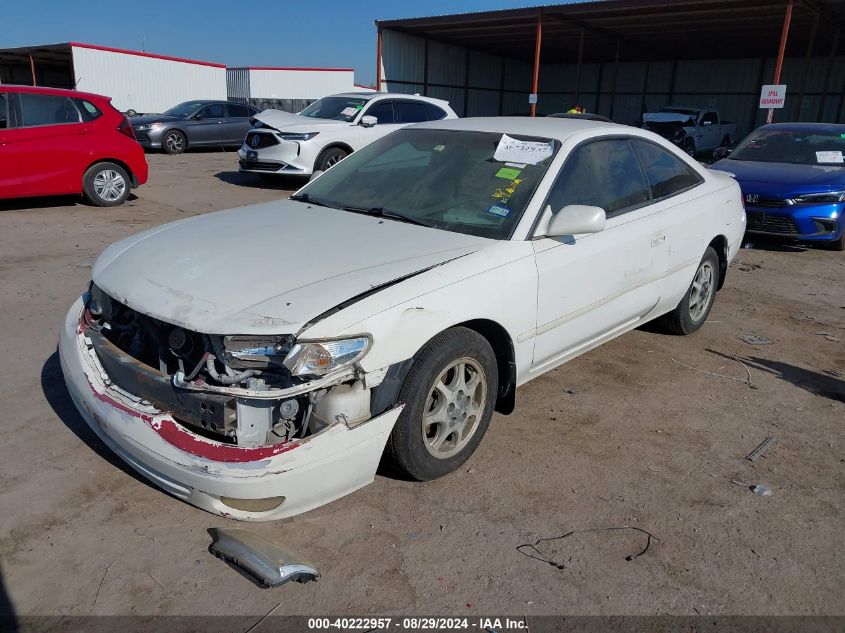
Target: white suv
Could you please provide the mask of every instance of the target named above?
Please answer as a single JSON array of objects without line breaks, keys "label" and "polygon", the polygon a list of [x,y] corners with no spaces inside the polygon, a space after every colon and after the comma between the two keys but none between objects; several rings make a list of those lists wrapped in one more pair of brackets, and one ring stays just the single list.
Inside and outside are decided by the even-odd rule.
[{"label": "white suv", "polygon": [[325,171],[348,155],[393,131],[412,123],[458,118],[447,101],[426,97],[396,93],[350,92],[325,97],[313,103],[297,114],[270,109],[255,115],[255,127],[247,133],[239,155],[240,171],[267,175],[278,174],[309,175],[316,171]]}]

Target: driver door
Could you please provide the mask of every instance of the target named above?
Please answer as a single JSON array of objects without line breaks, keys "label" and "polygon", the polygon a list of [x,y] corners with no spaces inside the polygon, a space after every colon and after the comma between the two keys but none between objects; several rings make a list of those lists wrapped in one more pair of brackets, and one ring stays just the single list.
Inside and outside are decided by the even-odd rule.
[{"label": "driver door", "polygon": [[370,105],[363,113],[362,116],[373,116],[377,118],[379,122],[374,126],[368,128],[358,124],[358,131],[357,138],[359,145],[353,149],[359,149],[388,134],[393,131],[402,127],[397,121],[393,100],[380,100]]},{"label": "driver door", "polygon": [[646,317],[658,304],[661,294],[660,281],[669,269],[669,244],[664,228],[665,218],[659,206],[651,205],[651,193],[640,163],[628,138],[610,138],[590,142],[579,146],[570,154],[549,195],[548,204],[556,213],[571,203],[598,206],[606,210],[607,220],[604,230],[593,234],[541,238],[533,241],[539,282],[537,307],[538,311],[532,375],[542,373],[632,327]]},{"label": "driver door", "polygon": [[224,130],[226,121],[226,105],[221,103],[214,103],[203,107],[186,122],[185,127],[189,145],[209,145],[226,143]]}]

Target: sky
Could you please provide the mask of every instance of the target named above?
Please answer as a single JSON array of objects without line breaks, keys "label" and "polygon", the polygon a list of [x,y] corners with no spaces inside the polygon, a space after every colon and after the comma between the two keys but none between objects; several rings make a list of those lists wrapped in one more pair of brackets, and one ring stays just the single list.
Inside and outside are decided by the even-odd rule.
[{"label": "sky", "polygon": [[216,0],[188,1],[143,0],[139,2],[120,2],[96,0],[30,0],[26,2],[5,2],[0,20],[0,48],[75,41],[222,63],[231,66],[355,67],[356,82],[369,85],[375,82],[376,31],[373,20],[404,18],[553,4],[539,0],[427,0],[416,2],[389,0],[342,1],[338,0],[258,1]]}]

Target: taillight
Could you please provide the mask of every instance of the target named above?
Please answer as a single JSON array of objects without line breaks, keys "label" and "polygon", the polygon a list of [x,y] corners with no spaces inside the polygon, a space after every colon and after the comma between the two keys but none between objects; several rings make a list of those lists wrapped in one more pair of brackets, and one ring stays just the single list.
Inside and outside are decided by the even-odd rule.
[{"label": "taillight", "polygon": [[121,133],[127,136],[133,140],[137,140],[135,136],[134,131],[127,118],[123,117],[117,129]]}]

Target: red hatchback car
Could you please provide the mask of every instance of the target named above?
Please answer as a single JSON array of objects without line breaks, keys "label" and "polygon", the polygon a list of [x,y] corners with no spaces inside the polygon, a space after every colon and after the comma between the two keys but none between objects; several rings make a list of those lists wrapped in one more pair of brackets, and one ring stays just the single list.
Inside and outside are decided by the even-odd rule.
[{"label": "red hatchback car", "polygon": [[0,198],[73,194],[83,194],[91,204],[107,207],[123,204],[131,189],[147,182],[148,169],[143,150],[136,140],[128,120],[112,106],[108,97],[69,90],[0,84]]}]

